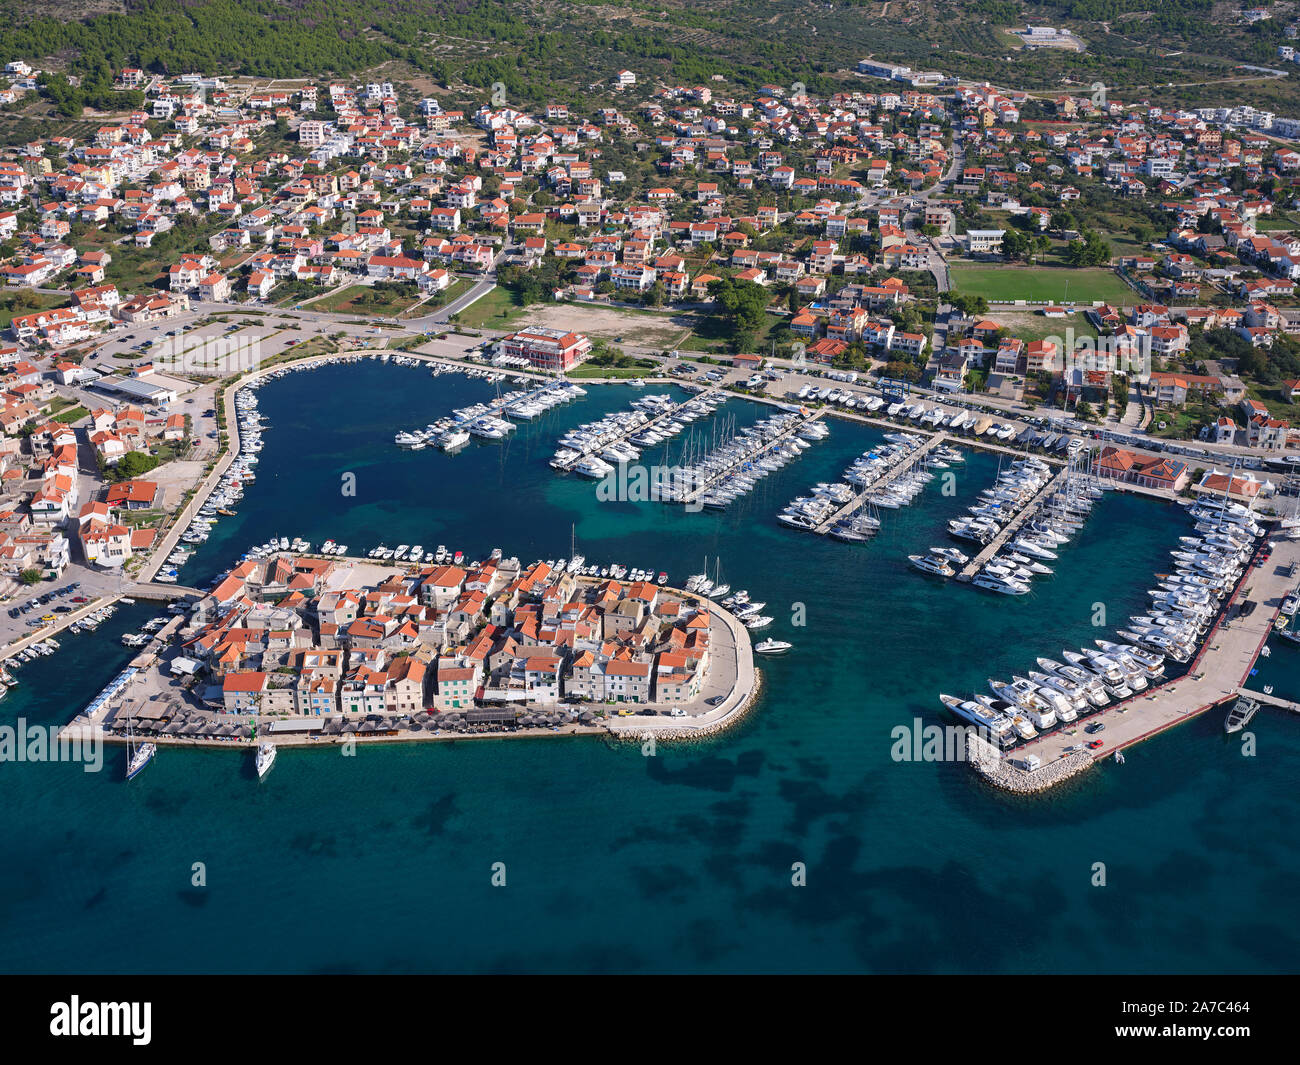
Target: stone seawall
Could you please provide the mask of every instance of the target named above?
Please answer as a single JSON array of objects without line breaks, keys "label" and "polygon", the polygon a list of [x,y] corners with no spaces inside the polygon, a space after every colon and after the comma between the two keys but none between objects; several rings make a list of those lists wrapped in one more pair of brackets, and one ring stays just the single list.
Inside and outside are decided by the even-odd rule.
[{"label": "stone seawall", "polygon": [[608,724],[604,727],[614,739],[625,742],[642,743],[648,735],[653,735],[655,742],[675,742],[701,740],[715,736],[737,725],[755,705],[763,689],[763,675],[761,670],[755,669],[753,690],[740,704],[720,719],[694,727],[683,725],[650,726],[631,723],[619,726]]}]

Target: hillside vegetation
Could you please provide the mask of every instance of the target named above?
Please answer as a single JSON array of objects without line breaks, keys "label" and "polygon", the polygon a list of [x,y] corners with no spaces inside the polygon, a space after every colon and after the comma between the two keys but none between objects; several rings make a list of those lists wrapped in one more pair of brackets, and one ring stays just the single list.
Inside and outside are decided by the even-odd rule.
[{"label": "hillside vegetation", "polygon": [[[1207,0],[967,0],[959,3],[918,0],[812,2],[808,0],[440,0],[119,0],[103,0],[79,20],[45,2],[3,0],[0,54],[64,67],[72,75],[131,64],[159,74],[202,73],[287,78],[353,74],[401,59],[440,83],[483,87],[502,81],[516,97],[537,97],[582,91],[620,66],[678,81],[701,81],[717,75],[744,86],[802,81],[815,93],[849,79],[857,60],[867,55],[1033,90],[1100,81],[1114,88],[1158,94],[1165,84],[1241,78],[1240,62],[1278,67],[1277,48],[1297,3],[1274,3],[1274,18],[1249,26],[1240,23],[1238,7]],[[1086,52],[1022,48],[1003,31],[1030,21],[1070,27],[1088,43]],[[1260,89],[1274,103],[1300,97],[1288,77],[1283,88]],[[1254,89],[1247,84],[1234,97],[1248,102]]]}]

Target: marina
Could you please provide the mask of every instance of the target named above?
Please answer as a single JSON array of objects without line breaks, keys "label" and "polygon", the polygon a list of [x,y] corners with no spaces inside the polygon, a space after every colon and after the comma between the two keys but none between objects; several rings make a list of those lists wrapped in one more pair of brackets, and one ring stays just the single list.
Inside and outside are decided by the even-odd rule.
[{"label": "marina", "polygon": [[[1235,573],[1221,606],[1198,595],[1156,592],[1152,594],[1174,608],[1153,622],[1120,633],[1138,650],[1186,668],[1179,676],[1131,690],[1119,687],[1116,703],[1097,712],[1096,721],[1102,726],[1084,743],[1090,729],[1060,728],[1023,744],[1015,757],[976,760],[978,770],[1014,790],[1036,790],[1038,774],[1062,758],[1084,754],[1096,762],[1239,697],[1264,649],[1290,585],[1291,567],[1300,561],[1300,541],[1280,539],[1257,545],[1248,541],[1248,562]],[[1249,698],[1278,705],[1289,701],[1250,691]],[[1134,649],[1112,644],[1111,661]],[[1127,678],[1105,674],[1104,669],[1094,674],[1118,685]],[[1046,774],[1041,782],[1045,787],[1055,782]],[[1174,594],[1173,599],[1160,599],[1161,594]]]},{"label": "marina", "polygon": [[[1010,518],[996,518],[985,516],[982,523],[978,520],[950,527],[950,531],[962,530],[963,538],[972,538],[982,543],[980,550],[958,574],[959,581],[974,581],[986,571],[989,564],[1008,544],[1033,558],[1046,560],[1055,558],[1055,552],[1040,538],[1020,535],[1044,506],[1048,505],[1066,485],[1072,474],[1068,467],[1049,479],[1045,465],[1024,466],[1031,490],[1027,497],[1020,492],[1013,491],[1001,501],[1003,508],[1012,511]],[[989,539],[983,543],[982,537],[988,535]]]},{"label": "marina", "polygon": [[561,437],[550,465],[557,470],[578,473],[589,478],[600,478],[614,472],[617,466],[635,461],[641,457],[643,449],[664,445],[685,431],[689,423],[713,416],[726,401],[726,393],[716,390],[707,390],[678,403],[667,394],[649,394],[632,401],[630,410],[613,413],[570,430]]},{"label": "marina", "polygon": [[[532,421],[553,408],[586,395],[586,390],[574,382],[561,380],[542,384],[525,391],[498,393],[495,399],[454,410],[451,415],[429,424],[423,429],[400,431],[395,435],[395,444],[401,448],[415,451],[434,445],[446,452],[455,452],[474,438],[489,441],[503,440],[513,432],[517,421]],[[485,378],[497,383],[505,377],[500,374],[488,374]]]},{"label": "marina", "polygon": [[[908,434],[889,434],[885,438],[894,449],[878,461],[877,453],[867,452],[846,471],[846,480],[859,490],[818,522],[811,530],[819,535],[833,534],[839,539],[863,529],[861,513],[864,508],[893,507],[909,502],[933,478],[927,469],[929,455],[945,445],[946,435],[938,432],[927,439]],[[900,481],[909,481],[902,492],[897,491]]]},{"label": "marina", "polygon": [[[1034,657],[1093,642],[1088,607],[1100,598],[1124,615],[1145,613],[1150,574],[1172,570],[1168,546],[1192,529],[1182,509],[1126,492],[1107,493],[1045,595],[1008,599],[955,594],[950,582],[909,578],[906,556],[934,545],[946,521],[963,513],[971,500],[932,493],[925,506],[892,510],[887,526],[895,551],[852,552],[771,521],[767,495],[788,499],[815,481],[831,482],[879,437],[847,411],[827,440],[769,477],[772,487],[725,510],[606,506],[583,478],[554,477],[548,464],[557,430],[627,406],[639,393],[626,385],[591,387],[585,402],[555,410],[556,425],[520,424],[529,448],[477,448],[449,460],[482,490],[443,499],[405,475],[378,482],[368,474],[364,503],[308,513],[302,499],[338,500],[338,470],[391,467],[392,424],[416,424],[443,392],[392,388],[391,371],[375,359],[261,390],[259,401],[270,425],[256,478],[239,506],[191,554],[169,592],[206,585],[252,545],[290,538],[352,546],[342,563],[359,563],[378,542],[460,549],[464,558],[487,558],[495,541],[539,559],[570,557],[575,522],[581,554],[672,577],[699,572],[701,554],[724,557],[726,583],[750,588],[771,626],[752,635],[793,645],[783,653],[753,654],[761,689],[747,717],[728,716],[721,735],[696,719],[617,717],[608,726],[629,736],[703,733],[708,742],[647,759],[629,742],[630,775],[614,764],[620,801],[678,809],[755,847],[787,824],[804,789],[820,789],[845,809],[866,811],[857,798],[864,771],[893,781],[869,812],[916,829],[918,805],[961,828],[945,841],[943,861],[973,862],[990,848],[1004,847],[1037,874],[1055,868],[1082,846],[1098,812],[1092,781],[1053,793],[1058,823],[1050,841],[988,818],[1003,807],[969,782],[970,767],[935,763],[899,774],[882,739],[898,720],[952,721],[933,693],[978,691],[996,699],[985,681],[1038,673]],[[203,739],[187,717],[164,737],[142,737],[161,753],[127,788],[124,736],[113,736],[112,782],[79,774],[68,800],[102,806],[112,847],[133,848],[112,817],[121,804],[164,789],[184,803],[221,801],[232,816],[225,836],[251,839],[264,854],[279,854],[286,838],[325,848],[358,800],[397,827],[372,843],[386,868],[418,876],[411,854],[430,845],[419,820],[430,805],[456,803],[453,829],[474,803],[489,811],[518,809],[518,789],[553,787],[556,760],[592,781],[610,776],[611,753],[604,743],[536,744],[577,735],[569,724],[516,726],[463,723],[438,735],[371,729],[353,735],[365,748],[362,777],[337,774],[339,731],[317,740],[278,736],[275,768],[257,785],[251,736]],[[1141,785],[1149,808],[1148,827],[1175,852],[1205,819],[1236,821],[1241,805],[1188,806],[1185,795],[1241,761],[1202,760],[1203,730],[1188,729],[1143,746],[1123,767],[1077,750],[1031,774],[1002,761],[1000,772],[1035,786],[1058,764],[1063,778],[1082,762],[1120,791]],[[119,632],[139,632],[153,613],[136,606],[63,643],[87,670],[81,681],[54,656],[36,656],[7,700],[13,711],[63,722],[143,648],[122,648]],[[857,656],[865,631],[880,645],[869,661],[872,683],[864,694],[858,669],[817,675],[827,694],[817,707],[803,697],[810,655]],[[646,862],[706,859],[711,849],[672,830],[672,850],[594,826],[605,854],[625,848]],[[900,863],[941,879],[943,863],[905,840],[863,864],[887,877]],[[145,829],[158,835],[160,862],[189,861],[192,848],[168,843],[174,818],[145,808]],[[418,385],[447,390],[443,408],[465,406],[482,382],[452,373],[431,381],[422,373]],[[997,445],[972,449],[963,478],[988,486],[997,475]],[[1081,715],[1064,747],[1119,735],[1112,699],[1100,735],[1083,733],[1092,716]],[[359,426],[345,457],[334,457],[321,427],[353,420]],[[709,806],[728,789],[754,793],[760,805],[736,817]],[[638,884],[597,854],[588,854],[584,867],[635,894]],[[1151,837],[1113,840],[1114,860],[1150,861]],[[535,818],[528,860],[542,859],[555,844],[555,831]],[[882,890],[877,903],[900,916],[916,912],[911,885],[906,893]],[[241,957],[255,945],[235,934],[212,946],[218,957]],[[882,591],[901,581],[908,593],[890,600],[888,625],[878,625]],[[1043,934],[1090,965],[1075,939],[1049,926]],[[1279,751],[1253,773],[1289,773],[1289,753]],[[791,627],[787,604],[809,602],[808,628]],[[133,859],[126,876],[157,875],[149,854]],[[1012,758],[1058,741],[1049,734],[1009,749]],[[953,655],[935,654],[935,626],[942,626]],[[1235,945],[1212,939],[1216,957],[1237,958]],[[20,807],[36,800],[25,788],[6,795]],[[38,809],[31,820],[54,831],[55,820]],[[1088,911],[1067,905],[1062,915],[1084,921]],[[1160,905],[1181,906],[1186,887]],[[356,414],[369,402],[384,415]],[[88,833],[77,844],[99,853]],[[236,761],[244,784],[230,786]],[[190,915],[184,904],[167,929]],[[508,737],[517,742],[466,743]]]},{"label": "marina", "polygon": [[689,509],[699,506],[711,509],[722,509],[752,491],[757,482],[799,457],[803,451],[829,435],[830,429],[819,420],[821,411],[810,413],[804,408],[781,410],[738,432],[724,434],[727,438],[699,460],[690,455],[672,473],[672,478],[659,498],[683,504]]}]

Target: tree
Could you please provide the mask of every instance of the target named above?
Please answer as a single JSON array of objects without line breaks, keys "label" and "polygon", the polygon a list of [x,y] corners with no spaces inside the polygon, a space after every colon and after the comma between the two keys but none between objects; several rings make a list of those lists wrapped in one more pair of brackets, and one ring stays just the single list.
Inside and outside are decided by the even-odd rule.
[{"label": "tree", "polygon": [[764,323],[768,294],[762,286],[750,281],[737,281],[729,278],[710,283],[709,292],[732,327],[733,341],[738,350],[751,346],[755,335]]},{"label": "tree", "polygon": [[1112,254],[1111,243],[1094,231],[1089,230],[1083,234],[1083,240],[1073,240],[1067,246],[1065,256],[1067,264],[1077,267],[1084,267],[1104,265],[1110,261]]},{"label": "tree", "polygon": [[1002,245],[1002,252],[1007,261],[1024,261],[1029,259],[1033,252],[1035,244],[1033,238],[1014,228],[1009,228],[1004,234]]},{"label": "tree", "polygon": [[143,475],[159,465],[159,458],[142,452],[133,451],[124,455],[117,464],[116,472],[120,479],[131,479]]},{"label": "tree", "polygon": [[948,302],[966,317],[974,317],[986,314],[988,310],[987,299],[983,296],[955,293],[949,295]]},{"label": "tree", "polygon": [[38,568],[24,568],[19,575],[19,579],[22,584],[30,586],[39,582],[43,576],[43,572]]}]

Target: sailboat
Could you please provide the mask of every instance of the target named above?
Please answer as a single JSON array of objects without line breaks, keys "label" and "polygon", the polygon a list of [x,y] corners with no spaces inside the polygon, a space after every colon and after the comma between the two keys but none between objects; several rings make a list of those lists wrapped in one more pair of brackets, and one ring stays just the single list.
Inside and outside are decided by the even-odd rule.
[{"label": "sailboat", "polygon": [[686,589],[697,594],[706,594],[712,587],[711,583],[708,578],[707,556],[705,556],[703,569],[700,573],[690,576],[685,583]]},{"label": "sailboat", "polygon": [[146,742],[136,747],[133,732],[133,723],[128,722],[128,763],[125,777],[129,781],[139,774],[152,759],[158,750],[153,742]]},{"label": "sailboat", "polygon": [[715,578],[709,595],[713,598],[720,598],[726,595],[730,590],[730,585],[722,582],[720,571],[720,555],[715,561]]}]

